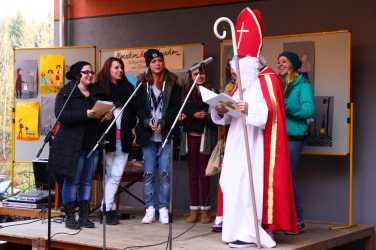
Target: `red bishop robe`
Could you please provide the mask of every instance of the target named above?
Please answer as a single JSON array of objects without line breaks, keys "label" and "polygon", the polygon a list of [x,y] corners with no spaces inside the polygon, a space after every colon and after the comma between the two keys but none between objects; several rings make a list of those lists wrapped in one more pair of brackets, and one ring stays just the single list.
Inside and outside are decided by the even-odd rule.
[{"label": "red bishop robe", "polygon": [[292,181],[288,148],[288,144],[285,119],[285,112],[283,94],[281,82],[275,72],[269,67],[265,67],[260,73],[259,78],[263,95],[268,107],[269,112],[267,122],[264,131],[264,197],[262,222],[264,229],[274,230],[279,230],[297,233],[298,229],[297,224],[296,212]]}]

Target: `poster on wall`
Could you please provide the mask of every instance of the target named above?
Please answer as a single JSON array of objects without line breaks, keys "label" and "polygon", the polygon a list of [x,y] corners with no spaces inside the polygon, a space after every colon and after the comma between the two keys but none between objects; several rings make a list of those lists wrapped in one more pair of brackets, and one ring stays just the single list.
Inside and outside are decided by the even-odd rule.
[{"label": "poster on wall", "polygon": [[40,91],[42,95],[50,94],[54,94],[58,92],[60,88],[64,85],[64,55],[40,55],[39,76],[39,85]]},{"label": "poster on wall", "polygon": [[326,146],[331,147],[333,144],[333,112],[334,96],[315,96],[315,113],[314,117],[308,120],[309,126],[308,135],[306,143],[307,146],[315,146],[313,147]]},{"label": "poster on wall", "polygon": [[16,99],[23,99],[36,98],[38,95],[37,71],[38,67],[38,60],[23,60],[15,63],[15,69],[15,93]]},{"label": "poster on wall", "polygon": [[[118,50],[114,51],[114,57],[119,58],[123,60],[126,72],[145,72],[146,68],[144,57],[144,53],[148,48],[133,48],[127,49]],[[184,56],[184,50],[182,46],[171,46],[167,47],[156,48],[163,53],[165,61],[166,67],[171,70],[179,70],[183,68]]]},{"label": "poster on wall", "polygon": [[39,135],[38,131],[39,125],[38,121],[39,119],[39,107],[40,105],[38,101],[25,101],[21,102],[16,102],[16,115],[15,126],[16,140],[27,141],[39,140]]},{"label": "poster on wall", "polygon": [[56,119],[54,111],[55,107],[55,97],[53,96],[41,96],[40,120],[40,134],[44,136],[46,136],[54,123]]}]

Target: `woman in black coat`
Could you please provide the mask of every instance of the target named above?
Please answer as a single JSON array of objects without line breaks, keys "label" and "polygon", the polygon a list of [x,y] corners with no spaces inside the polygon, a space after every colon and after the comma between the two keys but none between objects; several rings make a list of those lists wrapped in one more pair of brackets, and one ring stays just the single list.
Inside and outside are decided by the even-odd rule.
[{"label": "woman in black coat", "polygon": [[190,191],[190,215],[186,218],[186,222],[191,223],[195,223],[200,219],[201,223],[207,224],[211,221],[210,213],[210,177],[206,176],[205,172],[210,156],[211,152],[215,145],[216,141],[216,137],[217,126],[211,120],[209,112],[209,105],[203,102],[200,92],[199,85],[215,91],[208,81],[207,71],[203,65],[200,68],[190,72],[183,91],[184,97],[187,95],[196,77],[197,77],[196,85],[190,97],[187,102],[182,114],[184,128],[187,134],[188,158],[189,187]]},{"label": "woman in black coat", "polygon": [[[120,112],[122,107],[129,98],[133,92],[134,88],[125,76],[124,66],[123,61],[117,58],[109,57],[105,62],[101,70],[98,75],[98,84],[105,92],[106,100],[113,102],[116,108],[113,111],[113,119],[120,115],[116,122],[110,130],[105,139],[110,142],[106,146],[106,173],[105,186],[106,224],[113,225],[119,224],[119,220],[114,199],[125,168],[127,164],[129,153],[131,149],[134,138],[132,131],[136,123],[136,117],[134,103],[132,99],[121,115]],[[112,121],[109,121],[104,124],[108,125]]]},{"label": "woman in black coat", "polygon": [[[70,70],[66,76],[70,81],[57,94],[55,106],[55,116],[59,113],[73,88],[78,83],[77,87],[74,91],[59,120],[60,126],[51,145],[49,159],[49,166],[57,179],[62,180],[62,198],[66,216],[65,225],[71,229],[78,229],[81,227],[86,227],[90,228],[94,227],[94,223],[88,220],[89,203],[92,185],[92,180],[98,160],[99,155],[98,151],[94,152],[88,160],[87,156],[89,152],[96,143],[99,133],[100,119],[97,119],[95,112],[92,108],[97,100],[103,97],[98,94],[92,94],[102,92],[95,89],[98,87],[92,84],[93,74],[91,63],[80,61],[71,66]],[[76,222],[75,213],[75,205],[77,201],[80,207],[79,220]],[[107,115],[102,119],[106,119]]]}]

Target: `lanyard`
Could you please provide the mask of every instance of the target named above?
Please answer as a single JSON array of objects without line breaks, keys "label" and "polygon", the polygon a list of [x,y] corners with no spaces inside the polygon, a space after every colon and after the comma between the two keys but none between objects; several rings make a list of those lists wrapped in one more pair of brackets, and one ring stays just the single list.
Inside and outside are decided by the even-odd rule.
[{"label": "lanyard", "polygon": [[163,98],[163,96],[165,89],[166,81],[164,81],[163,84],[161,92],[157,98],[154,93],[154,92],[149,85],[148,81],[147,84],[147,91],[150,101],[151,99],[152,109],[156,111],[160,103]]}]

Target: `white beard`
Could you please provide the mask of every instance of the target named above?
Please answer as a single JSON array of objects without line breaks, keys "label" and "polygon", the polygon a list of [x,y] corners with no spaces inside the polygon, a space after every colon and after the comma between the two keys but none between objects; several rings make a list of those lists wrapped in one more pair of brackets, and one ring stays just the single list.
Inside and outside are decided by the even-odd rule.
[{"label": "white beard", "polygon": [[[245,89],[249,88],[254,83],[258,82],[259,71],[260,65],[259,59],[255,57],[246,56],[246,57],[239,58],[240,75],[241,79],[242,88]],[[234,57],[230,62],[231,68],[235,71],[236,71],[236,67],[235,60]]]}]

